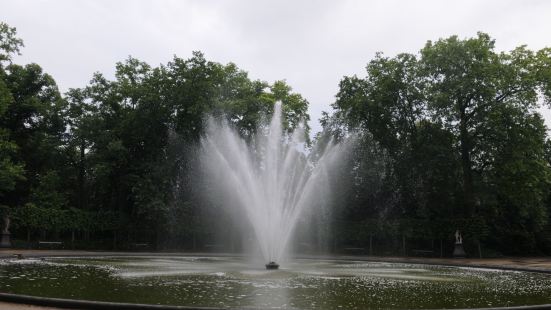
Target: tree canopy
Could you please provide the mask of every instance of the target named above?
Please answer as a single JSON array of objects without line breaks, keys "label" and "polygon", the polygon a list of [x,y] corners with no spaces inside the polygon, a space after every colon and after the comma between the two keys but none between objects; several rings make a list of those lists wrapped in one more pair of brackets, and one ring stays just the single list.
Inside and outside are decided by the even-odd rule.
[{"label": "tree canopy", "polygon": [[[480,33],[474,38],[460,39],[456,36],[427,43],[418,54],[400,54],[394,57],[386,57],[380,54],[367,64],[367,77],[345,77],[342,81],[333,108],[341,126],[354,128],[373,137],[378,144],[389,152],[388,175],[398,198],[388,207],[396,218],[412,218],[437,222],[441,219],[481,219],[492,228],[492,242],[504,247],[507,239],[514,238],[519,242],[528,242],[534,251],[536,236],[549,221],[549,162],[546,157],[547,128],[537,109],[542,103],[549,106],[550,56],[550,48],[533,52],[524,45],[508,52],[495,52],[494,41],[486,34]],[[369,207],[359,200],[357,208]]]},{"label": "tree canopy", "polygon": [[[81,88],[71,89],[64,95],[60,95],[54,80],[36,64],[22,66],[11,63],[11,55],[18,53],[23,42],[16,37],[15,29],[1,23],[0,30],[1,61],[7,65],[0,67],[0,128],[0,152],[1,156],[0,191],[2,203],[17,219],[61,216],[66,219],[65,215],[89,217],[88,213],[107,214],[110,225],[89,226],[89,221],[74,221],[71,230],[88,231],[108,226],[118,237],[118,242],[126,243],[143,238],[157,245],[156,236],[180,229],[180,223],[200,224],[186,219],[197,218],[200,207],[194,188],[197,180],[189,178],[194,176],[195,152],[208,116],[224,117],[246,137],[252,138],[272,112],[276,101],[282,101],[285,125],[289,131],[309,119],[307,112],[308,102],[283,81],[271,83],[250,79],[247,73],[232,63],[225,65],[207,60],[201,52],[195,52],[189,60],[176,57],[169,63],[155,67],[132,57],[116,64],[115,78],[110,80],[100,73],[95,73],[89,84]],[[66,223],[55,226],[51,220],[43,221],[28,219],[15,224],[33,230],[68,230]],[[196,229],[184,229],[186,239]],[[180,215],[179,222],[171,221],[175,215]]]}]

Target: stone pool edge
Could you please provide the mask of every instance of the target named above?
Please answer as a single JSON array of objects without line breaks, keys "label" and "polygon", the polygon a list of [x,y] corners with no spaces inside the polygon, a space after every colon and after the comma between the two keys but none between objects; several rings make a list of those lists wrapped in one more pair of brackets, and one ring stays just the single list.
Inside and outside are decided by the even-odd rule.
[{"label": "stone pool edge", "polygon": [[58,298],[42,297],[27,295],[4,293],[0,293],[0,301],[4,302],[49,307],[72,309],[89,309],[108,310],[115,309],[119,310],[126,309],[135,309],[139,310],[160,309],[173,310],[171,309],[190,310],[218,310],[224,308],[202,307],[180,306],[144,304],[124,303],[96,301],[81,300]]}]

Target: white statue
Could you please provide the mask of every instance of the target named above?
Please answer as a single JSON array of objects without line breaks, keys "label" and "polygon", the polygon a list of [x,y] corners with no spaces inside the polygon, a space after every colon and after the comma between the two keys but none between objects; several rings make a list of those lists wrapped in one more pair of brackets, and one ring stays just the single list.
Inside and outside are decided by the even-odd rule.
[{"label": "white statue", "polygon": [[7,215],[3,217],[4,226],[3,229],[2,234],[9,234],[10,219]]},{"label": "white statue", "polygon": [[458,244],[462,244],[462,237],[460,232],[458,231],[460,230],[456,230],[455,234],[456,242],[454,243]]}]

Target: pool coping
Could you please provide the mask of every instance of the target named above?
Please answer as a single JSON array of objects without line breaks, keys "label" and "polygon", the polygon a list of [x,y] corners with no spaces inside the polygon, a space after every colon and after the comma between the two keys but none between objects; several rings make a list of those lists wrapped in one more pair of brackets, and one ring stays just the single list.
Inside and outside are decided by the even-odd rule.
[{"label": "pool coping", "polygon": [[174,309],[187,310],[218,310],[224,308],[206,307],[178,306],[168,305],[141,304],[129,303],[107,302],[101,301],[81,300],[60,298],[42,297],[28,295],[5,293],[0,293],[0,301],[21,304],[70,309],[79,309],[118,310],[134,309],[141,310],[157,309],[170,310]]},{"label": "pool coping", "polygon": [[[253,307],[235,308],[226,308],[191,306],[162,305],[112,302],[43,297],[0,292],[0,301],[5,302],[38,306],[72,309],[145,309],[170,310],[174,309],[187,310],[251,309],[266,309]],[[545,268],[496,265],[474,264],[460,260],[456,262],[423,260],[415,258],[382,257],[339,255],[340,256],[298,256],[297,259],[314,259],[329,260],[334,259],[352,261],[380,262],[406,264],[458,267],[469,268],[502,270],[527,272],[551,274],[551,269]],[[235,257],[239,255],[224,253],[177,253],[145,252],[88,252],[48,251],[41,253],[26,253],[23,258],[62,257],[90,257],[94,256],[103,257],[147,257],[164,256],[183,257],[196,256]],[[540,305],[532,305],[505,307],[467,308],[471,310],[541,310],[546,309],[551,310],[551,304],[542,304]],[[16,254],[0,253],[0,259],[17,259]],[[451,308],[455,310],[468,310],[465,308]]]}]

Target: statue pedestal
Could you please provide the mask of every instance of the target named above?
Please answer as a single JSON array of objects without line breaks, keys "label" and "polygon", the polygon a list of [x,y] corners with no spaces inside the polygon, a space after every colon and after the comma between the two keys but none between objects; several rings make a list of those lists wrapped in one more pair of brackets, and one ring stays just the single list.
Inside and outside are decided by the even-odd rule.
[{"label": "statue pedestal", "polygon": [[0,233],[0,248],[10,248],[11,246],[10,233]]},{"label": "statue pedestal", "polygon": [[466,257],[466,253],[463,247],[463,244],[461,243],[457,243],[456,241],[453,253],[453,257],[456,258],[464,258]]}]

